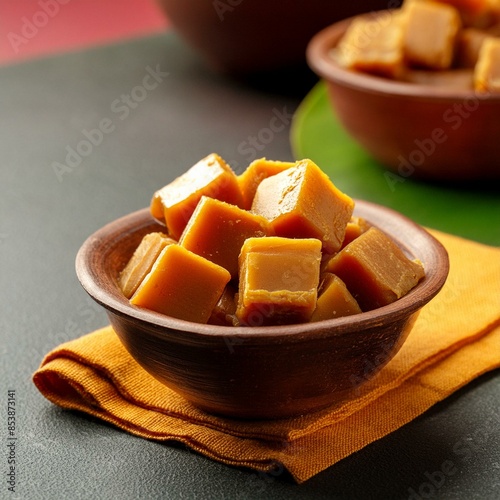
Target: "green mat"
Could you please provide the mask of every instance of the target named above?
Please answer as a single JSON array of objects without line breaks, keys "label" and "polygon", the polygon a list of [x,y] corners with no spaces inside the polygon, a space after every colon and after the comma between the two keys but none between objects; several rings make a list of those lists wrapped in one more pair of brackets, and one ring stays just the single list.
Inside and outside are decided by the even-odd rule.
[{"label": "green mat", "polygon": [[330,177],[337,186],[352,197],[374,202],[395,209],[423,225],[491,245],[500,246],[500,183],[471,183],[459,185],[432,183],[397,176],[372,158],[345,132],[333,112],[329,102],[324,82],[319,82],[302,102],[295,115],[291,131],[291,145],[296,159],[309,158],[316,162]]}]

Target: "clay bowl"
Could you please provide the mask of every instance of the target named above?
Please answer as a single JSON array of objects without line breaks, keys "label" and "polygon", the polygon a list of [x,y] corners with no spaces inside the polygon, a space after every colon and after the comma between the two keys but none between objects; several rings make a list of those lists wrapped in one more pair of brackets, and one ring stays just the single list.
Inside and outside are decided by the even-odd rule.
[{"label": "clay bowl", "polygon": [[[403,178],[411,177],[439,181],[458,181],[500,179],[500,149],[497,144],[500,133],[500,94],[478,93],[473,90],[460,89],[449,86],[437,86],[393,81],[344,69],[331,56],[331,50],[336,46],[352,19],[348,19],[329,26],[314,36],[308,45],[307,58],[309,66],[326,82],[332,107],[340,122],[350,135],[378,161]],[[373,13],[384,23],[391,14],[389,10]]]},{"label": "clay bowl", "polygon": [[409,332],[414,314],[436,295],[446,280],[448,269],[447,252],[429,233],[403,216],[387,208],[359,201],[354,212],[388,233],[411,257],[420,259],[426,268],[426,277],[411,292],[393,304],[354,316],[314,323],[267,327],[230,327],[191,323],[131,306],[118,288],[116,278],[143,236],[149,232],[162,229],[151,217],[147,209],[130,214],[103,227],[85,241],[76,257],[76,269],[79,280],[90,296],[105,308],[114,329],[130,354],[151,375],[204,411],[226,416],[248,418],[270,418],[287,417],[315,411],[354,396],[356,387],[374,376],[400,348]]},{"label": "clay bowl", "polygon": [[[355,2],[332,2],[328,0],[306,0],[284,3],[277,0],[157,0],[175,30],[195,49],[210,66],[220,71],[242,75],[278,69],[284,67],[305,64],[305,49],[310,38],[321,29],[334,22],[357,14],[387,7],[387,0],[359,0]],[[283,85],[287,85],[291,82],[283,81]]]}]

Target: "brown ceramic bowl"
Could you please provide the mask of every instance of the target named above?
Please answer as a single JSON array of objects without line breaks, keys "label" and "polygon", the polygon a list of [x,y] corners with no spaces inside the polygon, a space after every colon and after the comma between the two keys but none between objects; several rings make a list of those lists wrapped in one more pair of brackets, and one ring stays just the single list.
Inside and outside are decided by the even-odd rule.
[{"label": "brown ceramic bowl", "polygon": [[388,4],[387,0],[359,0],[351,2],[333,2],[329,0],[297,0],[293,2],[284,2],[276,0],[157,0],[174,28],[213,67],[226,72],[241,74],[273,70],[283,67],[305,63],[305,49],[310,38],[321,29],[334,22],[360,13],[386,8]]},{"label": "brown ceramic bowl", "polygon": [[[500,133],[500,94],[479,94],[472,90],[400,82],[347,70],[338,65],[330,53],[345,32],[352,18],[329,26],[314,36],[308,45],[307,58],[310,67],[326,81],[331,102],[334,110],[344,128],[380,163],[403,177],[453,181],[496,179],[500,178],[500,149],[497,144]],[[387,16],[389,11],[383,11],[375,14]]]},{"label": "brown ceramic bowl", "polygon": [[127,350],[146,371],[198,407],[211,413],[244,418],[272,418],[292,416],[318,410],[352,396],[357,386],[375,375],[400,348],[406,338],[414,314],[437,294],[446,280],[448,269],[447,252],[428,232],[403,216],[387,208],[359,201],[354,212],[391,235],[410,257],[420,259],[425,267],[427,277],[403,298],[387,306],[357,315],[314,323],[267,327],[229,327],[192,323],[131,306],[117,285],[117,276],[144,235],[149,232],[162,229],[151,217],[147,209],[133,213],[107,225],[88,238],[79,251],[76,260],[77,277],[89,295],[106,309],[111,323]]}]

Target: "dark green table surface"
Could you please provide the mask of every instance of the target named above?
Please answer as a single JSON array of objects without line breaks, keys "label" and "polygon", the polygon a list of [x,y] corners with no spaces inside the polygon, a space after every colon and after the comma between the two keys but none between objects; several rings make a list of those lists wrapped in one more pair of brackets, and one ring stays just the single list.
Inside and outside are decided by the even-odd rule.
[{"label": "dark green table surface", "polygon": [[[161,444],[134,437],[104,423],[75,412],[60,410],[41,397],[30,379],[45,353],[57,345],[107,324],[105,313],[87,297],[74,276],[74,257],[80,245],[88,235],[112,219],[148,205],[151,193],[208,153],[216,150],[239,171],[256,155],[283,160],[293,159],[288,137],[291,115],[307,91],[293,93],[293,79],[289,80],[287,96],[211,74],[173,34],[6,67],[0,69],[0,207],[1,308],[0,321],[2,420],[0,428],[2,440],[0,498],[35,499],[300,499],[382,499],[409,498],[413,491],[445,499],[492,499],[500,497],[500,376],[498,371],[483,376],[402,429],[365,448],[297,487],[285,472],[275,477],[225,466],[175,444]],[[16,494],[7,491],[7,391],[16,390]],[[437,474],[448,460],[454,464],[454,475]],[[276,127],[276,115],[284,127]]]}]

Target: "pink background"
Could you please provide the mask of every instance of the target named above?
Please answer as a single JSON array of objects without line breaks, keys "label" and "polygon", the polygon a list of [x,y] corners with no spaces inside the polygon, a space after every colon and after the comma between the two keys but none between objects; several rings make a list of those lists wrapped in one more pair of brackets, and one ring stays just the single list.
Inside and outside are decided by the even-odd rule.
[{"label": "pink background", "polygon": [[51,54],[81,49],[90,46],[94,46],[165,31],[169,24],[154,0],[1,0],[0,5],[0,64],[7,64]]}]

